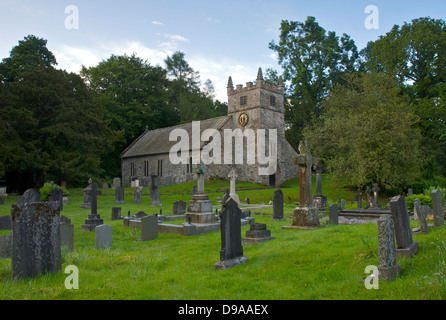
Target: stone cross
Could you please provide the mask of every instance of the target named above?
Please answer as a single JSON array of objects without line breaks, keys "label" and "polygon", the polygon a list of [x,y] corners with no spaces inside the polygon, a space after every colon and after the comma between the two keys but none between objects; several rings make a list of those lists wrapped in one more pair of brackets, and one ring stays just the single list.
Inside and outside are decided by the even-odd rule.
[{"label": "stone cross", "polygon": [[305,207],[312,206],[312,187],[311,170],[314,162],[314,158],[312,156],[310,152],[310,141],[304,141],[306,142],[301,141],[299,147],[299,156],[293,159],[293,163],[299,165],[300,188],[299,195],[299,207]]},{"label": "stone cross", "polygon": [[197,193],[195,194],[204,194],[204,180],[205,172],[204,168],[202,164],[201,164],[199,165],[198,165],[196,170],[197,178]]},{"label": "stone cross", "polygon": [[85,219],[85,224],[81,226],[84,231],[94,231],[95,227],[100,225],[103,224],[103,219],[100,219],[100,215],[98,215],[97,210],[97,195],[99,194],[98,189],[98,187],[96,183],[92,183],[94,184],[91,184],[91,188],[88,192],[88,195],[90,199],[91,207],[91,213],[87,219]]},{"label": "stone cross", "polygon": [[240,203],[238,195],[236,193],[236,181],[237,175],[235,169],[233,168],[228,176],[229,179],[230,177],[230,191],[229,193],[230,197],[234,199],[240,207]]}]

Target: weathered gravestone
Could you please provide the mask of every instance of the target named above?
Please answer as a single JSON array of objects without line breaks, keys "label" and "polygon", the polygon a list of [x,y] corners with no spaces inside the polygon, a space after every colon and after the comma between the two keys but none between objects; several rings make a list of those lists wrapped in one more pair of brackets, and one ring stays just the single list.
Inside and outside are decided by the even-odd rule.
[{"label": "weathered gravestone", "polygon": [[230,190],[229,195],[240,207],[240,201],[238,196],[236,193],[236,181],[237,175],[235,169],[233,168],[230,172],[228,176],[228,177],[230,180]]},{"label": "weathered gravestone", "polygon": [[140,241],[149,241],[157,238],[158,236],[158,217],[156,216],[148,216],[148,215],[141,218],[141,237]]},{"label": "weathered gravestone", "polygon": [[[0,259],[5,258],[9,258],[11,257],[12,247],[12,234],[5,234],[7,235],[0,236]],[[0,230],[11,230],[11,216],[1,216],[0,219]]]},{"label": "weathered gravestone", "polygon": [[388,281],[392,281],[399,274],[401,270],[400,265],[397,264],[396,257],[395,237],[394,228],[394,222],[391,216],[387,214],[382,214],[377,222],[378,234],[379,264],[378,268],[379,274],[379,278]]},{"label": "weathered gravestone", "polygon": [[215,269],[227,269],[246,262],[249,259],[243,255],[243,250],[241,232],[241,211],[238,207],[236,202],[231,198],[226,203],[220,214],[221,241],[220,260],[214,266]]},{"label": "weathered gravestone", "polygon": [[175,202],[174,201],[173,208],[173,214],[184,214],[186,211],[186,202],[180,200]]},{"label": "weathered gravestone", "polygon": [[119,186],[119,187],[116,188],[115,195],[115,204],[125,204],[125,190],[124,188]]},{"label": "weathered gravestone", "polygon": [[411,258],[411,255],[416,254],[418,247],[418,242],[413,241],[409,218],[405,197],[401,196],[396,196],[391,199],[390,204],[391,215],[394,223],[395,233],[397,245],[397,258],[404,257]]},{"label": "weathered gravestone", "polygon": [[420,199],[416,198],[415,200],[414,198],[414,220],[420,221],[419,222],[420,226],[420,230],[423,234],[428,232],[428,226],[426,221],[427,213],[426,211],[425,213],[425,206],[421,205]]},{"label": "weathered gravestone", "polygon": [[360,188],[359,190],[358,188],[357,193],[355,197],[355,201],[357,202],[357,209],[361,209],[362,207],[362,194]]},{"label": "weathered gravestone", "polygon": [[436,227],[444,225],[444,215],[442,207],[441,192],[441,191],[436,189],[431,192],[432,204],[432,208],[434,219],[434,224]]},{"label": "weathered gravestone", "polygon": [[112,210],[111,220],[119,220],[123,218],[121,215],[121,207],[113,207]]},{"label": "weathered gravestone", "polygon": [[35,202],[22,205],[16,205],[12,206],[11,214],[12,232],[12,278],[21,278],[32,277],[47,273],[58,272],[61,270],[61,250],[60,227],[60,213],[56,205],[50,202]]},{"label": "weathered gravestone", "polygon": [[162,206],[162,203],[161,203],[158,189],[160,184],[158,176],[154,175],[152,175],[151,178],[152,179],[150,189],[151,205],[154,206]]},{"label": "weathered gravestone", "polygon": [[61,212],[63,211],[63,190],[59,188],[57,188],[52,190],[49,196],[48,201],[56,202],[58,205]]},{"label": "weathered gravestone", "polygon": [[62,219],[62,215],[61,217],[60,222],[60,233],[61,245],[66,247],[68,251],[73,251],[74,243],[74,226],[69,219]]},{"label": "weathered gravestone", "polygon": [[315,206],[322,210],[325,210],[327,203],[327,199],[322,193],[322,178],[323,166],[320,158],[315,158],[314,160],[315,164],[313,167],[316,172],[316,194],[313,198],[313,202]]},{"label": "weathered gravestone", "polygon": [[134,194],[134,198],[133,202],[134,204],[138,203],[142,203],[142,188],[138,186],[136,188],[135,186]]},{"label": "weathered gravestone", "polygon": [[336,204],[331,204],[329,207],[329,218],[330,224],[334,225],[338,225],[339,223],[338,217],[339,215],[338,205]]},{"label": "weathered gravestone", "polygon": [[190,216],[191,219],[191,224],[201,224],[214,223],[216,219],[213,211],[212,202],[204,192],[204,180],[205,172],[203,166],[199,165],[196,172],[197,176],[197,191],[196,193],[189,202],[188,210],[186,214],[186,220],[187,222]]},{"label": "weathered gravestone", "polygon": [[91,190],[89,190],[89,194],[91,207],[91,213],[85,221],[85,225],[82,225],[82,230],[92,232],[90,231],[94,231],[96,227],[103,224],[103,219],[101,219],[99,214],[97,212],[97,197],[98,193],[97,184],[95,183],[91,185]]},{"label": "weathered gravestone", "polygon": [[114,178],[112,182],[111,188],[114,189],[118,189],[116,188],[121,187],[121,182],[120,178]]},{"label": "weathered gravestone", "polygon": [[91,189],[92,181],[93,180],[89,179],[87,187],[83,189],[84,193],[84,201],[82,205],[81,204],[81,208],[86,209],[91,209],[91,200],[90,193]]},{"label": "weathered gravestone", "polygon": [[143,176],[145,177],[142,177],[141,184],[141,186],[145,188],[148,187],[149,184],[148,181],[147,177]]},{"label": "weathered gravestone", "polygon": [[113,226],[101,224],[103,225],[96,226],[95,229],[95,241],[96,249],[100,250],[103,249],[108,249],[112,247],[112,227]]},{"label": "weathered gravestone", "polygon": [[104,182],[102,186],[103,191],[104,190],[108,190],[109,188],[108,183]]},{"label": "weathered gravestone", "polygon": [[272,221],[276,221],[285,220],[283,214],[283,193],[281,189],[276,189],[273,196],[273,217]]},{"label": "weathered gravestone", "polygon": [[255,223],[250,225],[250,230],[246,231],[246,238],[243,238],[242,241],[243,244],[257,244],[274,239],[274,237],[271,237],[271,231],[266,229],[267,228],[266,224],[259,223]]},{"label": "weathered gravestone", "polygon": [[35,189],[27,189],[23,195],[23,202],[26,204],[40,202],[41,196],[39,190]]},{"label": "weathered gravestone", "polygon": [[373,208],[378,208],[380,207],[378,202],[379,200],[379,193],[380,189],[377,183],[374,183],[373,186],[372,190],[373,192]]}]

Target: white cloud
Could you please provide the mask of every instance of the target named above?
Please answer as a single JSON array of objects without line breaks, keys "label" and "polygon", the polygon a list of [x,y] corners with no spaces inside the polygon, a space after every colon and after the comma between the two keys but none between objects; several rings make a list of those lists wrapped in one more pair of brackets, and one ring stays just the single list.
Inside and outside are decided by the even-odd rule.
[{"label": "white cloud", "polygon": [[180,35],[174,34],[163,33],[164,37],[170,39],[174,41],[188,41],[190,40]]},{"label": "white cloud", "polygon": [[155,25],[164,25],[164,23],[157,21],[152,21],[152,24]]}]

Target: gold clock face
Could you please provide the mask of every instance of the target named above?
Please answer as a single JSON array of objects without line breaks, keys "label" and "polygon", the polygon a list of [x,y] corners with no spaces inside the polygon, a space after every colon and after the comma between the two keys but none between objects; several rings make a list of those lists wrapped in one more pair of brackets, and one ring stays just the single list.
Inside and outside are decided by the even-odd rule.
[{"label": "gold clock face", "polygon": [[247,114],[244,113],[240,115],[238,121],[241,126],[244,127],[248,124],[249,120],[249,118]]}]

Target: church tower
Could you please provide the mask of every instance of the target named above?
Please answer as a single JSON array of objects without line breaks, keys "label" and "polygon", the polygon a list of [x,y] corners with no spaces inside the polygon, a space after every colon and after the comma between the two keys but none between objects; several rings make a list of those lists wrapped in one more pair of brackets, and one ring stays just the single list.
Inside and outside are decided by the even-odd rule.
[{"label": "church tower", "polygon": [[246,128],[257,129],[273,129],[284,130],[284,88],[281,76],[279,79],[279,83],[275,85],[264,80],[261,67],[259,68],[255,84],[252,82],[247,82],[245,88],[241,85],[237,85],[235,90],[233,84],[232,77],[229,77],[227,89],[228,97],[228,115],[232,115],[235,122],[234,124],[242,129]]}]

